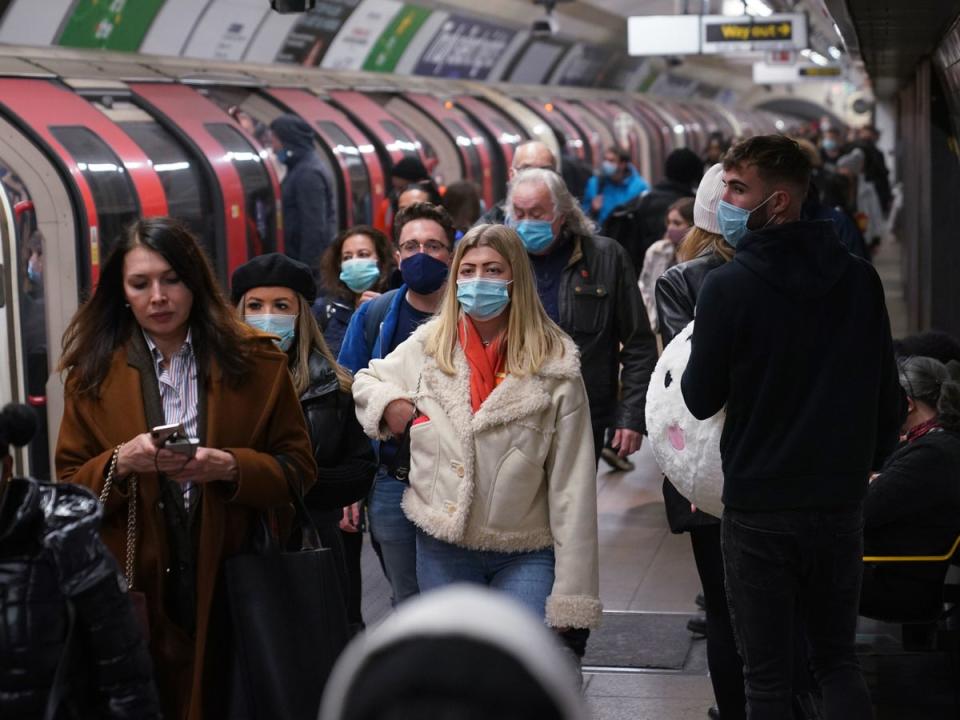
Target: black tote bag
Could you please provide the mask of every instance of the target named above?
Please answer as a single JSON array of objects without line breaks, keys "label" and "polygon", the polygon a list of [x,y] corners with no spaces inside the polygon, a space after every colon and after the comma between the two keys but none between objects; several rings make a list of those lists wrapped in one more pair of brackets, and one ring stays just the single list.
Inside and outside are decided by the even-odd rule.
[{"label": "black tote bag", "polygon": [[288,462],[278,457],[287,479],[301,537],[296,551],[282,550],[270,531],[265,518],[259,523],[256,552],[231,558],[225,562],[225,579],[233,631],[233,657],[230,697],[230,717],[235,720],[254,720],[282,718],[289,720],[315,720],[326,681],[349,636],[345,604],[332,551],[321,546],[317,530],[304,504],[298,483],[292,482]]}]

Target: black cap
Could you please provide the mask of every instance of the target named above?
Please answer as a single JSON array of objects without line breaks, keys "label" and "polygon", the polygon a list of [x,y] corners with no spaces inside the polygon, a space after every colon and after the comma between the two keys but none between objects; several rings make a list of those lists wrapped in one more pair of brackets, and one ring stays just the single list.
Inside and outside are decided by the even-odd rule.
[{"label": "black cap", "polygon": [[397,162],[392,168],[390,172],[391,176],[412,182],[429,179],[429,175],[422,161],[414,157],[406,156]]},{"label": "black cap", "polygon": [[701,179],[704,173],[704,162],[697,154],[688,148],[679,148],[672,151],[668,156],[665,163],[665,175],[670,181],[692,186],[697,184]]},{"label": "black cap", "polygon": [[316,285],[310,268],[305,264],[280,253],[271,253],[256,257],[236,269],[232,275],[231,286],[231,300],[235,305],[248,290],[258,287],[287,287],[301,294],[311,304],[316,298]]}]

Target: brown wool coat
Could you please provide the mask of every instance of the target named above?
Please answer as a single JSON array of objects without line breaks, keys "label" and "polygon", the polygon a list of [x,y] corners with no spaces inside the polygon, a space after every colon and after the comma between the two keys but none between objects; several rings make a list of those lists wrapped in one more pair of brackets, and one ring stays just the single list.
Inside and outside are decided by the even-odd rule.
[{"label": "brown wool coat", "polygon": [[[166,525],[160,503],[158,477],[153,473],[138,476],[138,516],[135,589],[146,594],[150,625],[150,646],[165,716],[169,720],[210,720],[227,715],[228,681],[231,658],[222,568],[225,559],[242,551],[261,510],[289,506],[286,480],[274,454],[286,454],[307,488],[317,474],[302,412],[287,367],[287,358],[264,339],[254,354],[254,369],[240,387],[231,387],[214,364],[208,385],[201,385],[198,427],[202,446],[226,450],[237,458],[239,470],[237,486],[216,482],[203,485],[197,545],[196,637],[192,638],[168,617],[164,609],[166,563],[169,559]],[[59,481],[81,484],[100,494],[114,446],[164,422],[155,373],[140,332],[126,346],[115,352],[98,400],[77,397],[67,380],[65,410],[56,450],[56,471]],[[106,503],[102,532],[104,542],[124,567],[128,488],[115,486]]]}]

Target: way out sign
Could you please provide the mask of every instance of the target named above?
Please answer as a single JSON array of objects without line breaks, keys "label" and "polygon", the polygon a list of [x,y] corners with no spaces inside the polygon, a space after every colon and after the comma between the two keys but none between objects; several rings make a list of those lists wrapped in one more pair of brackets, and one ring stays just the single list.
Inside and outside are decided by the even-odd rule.
[{"label": "way out sign", "polygon": [[701,53],[732,53],[748,51],[787,50],[806,48],[808,36],[806,15],[802,13],[775,14],[764,17],[708,15],[701,16]]}]

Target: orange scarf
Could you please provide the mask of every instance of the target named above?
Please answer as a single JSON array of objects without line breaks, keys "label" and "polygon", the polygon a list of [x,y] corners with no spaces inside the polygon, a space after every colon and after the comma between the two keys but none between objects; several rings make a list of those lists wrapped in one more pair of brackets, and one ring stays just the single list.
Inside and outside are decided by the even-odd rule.
[{"label": "orange scarf", "polygon": [[458,334],[460,344],[463,350],[470,369],[470,390],[472,411],[476,413],[484,401],[503,380],[505,376],[503,369],[505,362],[505,340],[502,333],[485,347],[471,317],[464,315]]}]

